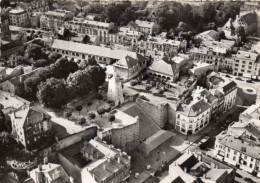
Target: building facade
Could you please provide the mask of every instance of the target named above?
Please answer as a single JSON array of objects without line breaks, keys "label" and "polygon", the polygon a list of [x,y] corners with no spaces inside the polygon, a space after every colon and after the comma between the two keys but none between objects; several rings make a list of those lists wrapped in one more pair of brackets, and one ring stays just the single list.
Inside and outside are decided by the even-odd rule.
[{"label": "building facade", "polygon": [[176,120],[175,129],[180,132],[186,135],[190,135],[195,134],[199,131],[201,130],[209,124],[210,120],[211,110],[211,106],[203,99],[195,99],[189,104],[180,104],[176,112]]},{"label": "building facade", "polygon": [[15,111],[9,114],[11,120],[12,126],[12,133],[15,139],[19,142],[27,149],[36,149],[39,144],[39,140],[45,137],[45,138],[49,136],[52,130],[51,119],[50,121],[51,117],[46,113],[38,106],[31,107],[27,106],[23,106],[23,108]]},{"label": "building facade", "polygon": [[259,54],[243,51],[238,51],[236,55],[233,55],[234,63],[233,67],[234,67],[233,71],[233,75],[240,76],[251,77],[256,76],[260,76],[260,61]]},{"label": "building facade", "polygon": [[26,11],[22,9],[13,9],[9,11],[9,24],[13,26],[17,26],[22,27],[26,26],[28,22],[27,23],[28,17]]},{"label": "building facade", "polygon": [[90,142],[85,144],[81,151],[83,158],[89,163],[84,167],[83,167],[81,171],[81,175],[82,183],[125,183],[129,181],[131,164],[130,163],[131,157],[124,152],[122,153],[120,149],[116,149],[111,145],[106,144],[102,142],[94,140],[90,140]]}]

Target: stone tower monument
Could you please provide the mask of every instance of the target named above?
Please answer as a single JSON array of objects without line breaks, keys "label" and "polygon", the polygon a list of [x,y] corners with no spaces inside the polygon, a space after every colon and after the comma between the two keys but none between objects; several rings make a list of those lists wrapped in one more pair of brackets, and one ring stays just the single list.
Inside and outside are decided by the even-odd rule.
[{"label": "stone tower monument", "polygon": [[115,105],[122,104],[124,100],[123,96],[122,83],[118,77],[117,76],[115,71],[113,75],[113,76],[109,81],[108,88],[107,99],[110,101],[114,101],[115,103]]}]

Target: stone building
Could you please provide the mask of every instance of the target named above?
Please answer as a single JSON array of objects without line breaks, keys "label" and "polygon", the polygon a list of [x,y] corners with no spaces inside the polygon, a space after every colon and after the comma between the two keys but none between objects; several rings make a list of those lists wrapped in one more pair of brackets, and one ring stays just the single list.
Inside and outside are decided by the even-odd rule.
[{"label": "stone building", "polygon": [[20,109],[16,110],[9,114],[9,115],[11,119],[12,127],[12,133],[15,139],[21,143],[25,148],[31,150],[35,149],[39,146],[39,142],[42,138],[46,138],[50,135],[52,127],[51,122],[51,116],[48,115],[43,109],[38,106],[31,107],[27,106],[23,106],[22,109]]},{"label": "stone building", "polygon": [[117,75],[124,79],[130,79],[136,76],[147,67],[147,59],[141,55],[137,53],[132,56],[133,55],[128,55],[121,59],[115,62],[117,63],[113,64],[114,68],[115,71]]},{"label": "stone building", "polygon": [[239,115],[239,121],[243,123],[251,123],[256,126],[259,127],[260,127],[260,102],[256,102],[256,104],[250,106],[243,112]]},{"label": "stone building", "polygon": [[130,28],[130,29],[138,31],[146,34],[151,35],[155,33],[159,30],[159,25],[153,22],[144,21],[140,20],[136,20],[135,22],[129,22],[128,26],[126,26]]},{"label": "stone building", "polygon": [[115,73],[114,72],[114,76],[109,80],[107,96],[107,99],[110,101],[116,102],[115,103],[116,106],[120,104],[123,104],[124,100],[123,94],[122,83],[120,79],[119,79]]},{"label": "stone building", "polygon": [[110,111],[110,115],[114,115],[115,116],[115,120],[113,122],[109,122],[108,119],[102,119],[104,120],[97,121],[97,125],[100,127],[97,133],[98,140],[99,139],[105,141],[109,144],[113,145],[117,148],[119,148],[124,151],[130,151],[134,149],[138,144],[139,146],[139,120],[138,116],[134,117],[131,116],[119,110],[115,110],[111,112]]}]

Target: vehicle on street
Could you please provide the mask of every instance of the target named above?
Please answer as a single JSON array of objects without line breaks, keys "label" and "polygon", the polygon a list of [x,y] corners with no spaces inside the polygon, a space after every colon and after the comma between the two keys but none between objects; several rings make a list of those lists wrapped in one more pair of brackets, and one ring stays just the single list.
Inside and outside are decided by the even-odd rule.
[{"label": "vehicle on street", "polygon": [[233,78],[229,75],[225,75],[226,77],[231,78]]},{"label": "vehicle on street", "polygon": [[238,77],[234,79],[242,81],[244,80]]},{"label": "vehicle on street", "polygon": [[253,82],[252,80],[246,80],[246,82],[250,83],[254,83]]}]

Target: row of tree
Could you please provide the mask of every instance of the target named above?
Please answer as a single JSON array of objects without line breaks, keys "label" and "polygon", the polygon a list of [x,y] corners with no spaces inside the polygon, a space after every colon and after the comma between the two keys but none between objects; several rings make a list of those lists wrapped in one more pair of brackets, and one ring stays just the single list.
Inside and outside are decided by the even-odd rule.
[{"label": "row of tree", "polygon": [[95,89],[99,86],[104,83],[105,79],[105,70],[101,67],[94,61],[86,62],[90,64],[79,68],[77,64],[73,60],[69,60],[66,58],[59,58],[55,63],[45,67],[39,69],[30,77],[25,80],[24,84],[24,88],[26,93],[28,97],[33,97],[37,96],[38,100],[47,107],[59,108],[70,100],[76,97],[81,96],[88,94],[91,90]]}]

